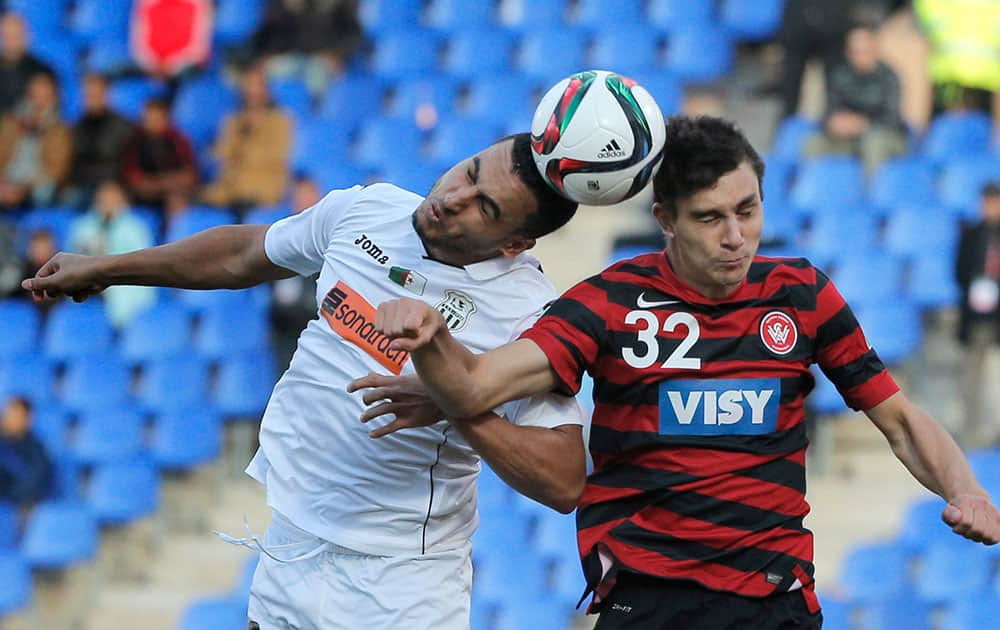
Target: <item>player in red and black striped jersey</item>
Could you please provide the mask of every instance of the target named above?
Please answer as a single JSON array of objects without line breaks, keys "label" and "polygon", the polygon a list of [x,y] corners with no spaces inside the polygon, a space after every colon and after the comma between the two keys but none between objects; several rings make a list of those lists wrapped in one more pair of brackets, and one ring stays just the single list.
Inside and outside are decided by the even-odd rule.
[{"label": "player in red and black striped jersey", "polygon": [[589,585],[596,591],[592,609],[602,613],[597,627],[818,628],[822,621],[813,588],[813,540],[806,527],[804,398],[815,385],[809,367],[818,363],[853,408],[863,410],[887,437],[895,454],[918,480],[950,502],[942,517],[960,535],[992,545],[1000,539],[1000,518],[954,441],[932,418],[907,400],[866,340],[853,314],[828,277],[805,260],[756,257],[763,219],[761,188],[764,164],[739,129],[720,119],[675,117],[668,122],[665,159],[655,179],[654,215],[668,239],[666,250],[620,262],[568,290],[520,340],[479,356],[454,343],[436,312],[417,301],[383,303],[379,310],[379,328],[412,354],[418,371],[448,417],[467,417],[508,400],[550,390],[576,393],[584,371],[593,376],[595,407],[589,445],[594,465],[578,507],[579,544]]}]

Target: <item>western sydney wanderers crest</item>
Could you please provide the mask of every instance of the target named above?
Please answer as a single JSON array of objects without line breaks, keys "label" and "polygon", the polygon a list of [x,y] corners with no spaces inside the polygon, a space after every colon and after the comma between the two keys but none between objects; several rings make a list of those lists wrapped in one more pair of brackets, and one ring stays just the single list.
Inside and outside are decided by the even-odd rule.
[{"label": "western sydney wanderers crest", "polygon": [[766,348],[777,355],[785,355],[791,352],[796,345],[798,334],[796,325],[793,319],[785,313],[780,311],[770,311],[762,318],[760,326],[760,337]]},{"label": "western sydney wanderers crest", "polygon": [[455,290],[446,290],[444,293],[444,299],[434,307],[441,312],[450,331],[455,332],[461,331],[466,325],[470,317],[477,311],[477,307],[470,297],[462,292]]}]

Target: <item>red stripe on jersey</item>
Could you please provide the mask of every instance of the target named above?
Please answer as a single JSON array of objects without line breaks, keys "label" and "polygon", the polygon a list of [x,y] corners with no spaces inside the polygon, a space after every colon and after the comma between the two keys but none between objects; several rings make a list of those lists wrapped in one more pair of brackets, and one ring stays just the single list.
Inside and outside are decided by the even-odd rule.
[{"label": "red stripe on jersey", "polygon": [[695,491],[700,494],[792,517],[802,517],[809,513],[809,507],[802,493],[787,486],[736,474],[726,474],[691,482],[679,484],[673,487],[679,491]]}]

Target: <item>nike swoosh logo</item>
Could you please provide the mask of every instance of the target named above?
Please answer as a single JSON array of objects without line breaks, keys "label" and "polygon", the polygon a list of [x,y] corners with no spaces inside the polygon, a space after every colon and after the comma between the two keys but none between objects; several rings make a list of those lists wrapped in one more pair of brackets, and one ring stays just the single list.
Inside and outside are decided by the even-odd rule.
[{"label": "nike swoosh logo", "polygon": [[638,296],[637,301],[637,306],[640,308],[650,308],[667,305],[679,303],[679,300],[675,300],[659,301],[651,302],[647,301],[644,297],[644,292]]}]

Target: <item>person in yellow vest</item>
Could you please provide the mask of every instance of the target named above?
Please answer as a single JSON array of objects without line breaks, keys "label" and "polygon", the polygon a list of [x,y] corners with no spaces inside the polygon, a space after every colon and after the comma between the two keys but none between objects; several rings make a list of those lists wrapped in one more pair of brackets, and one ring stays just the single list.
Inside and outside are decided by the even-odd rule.
[{"label": "person in yellow vest", "polygon": [[1000,90],[1000,3],[996,0],[914,0],[914,10],[931,46],[929,71],[934,90],[934,105],[935,113],[948,109],[976,109],[989,112],[993,109],[993,94]]}]

